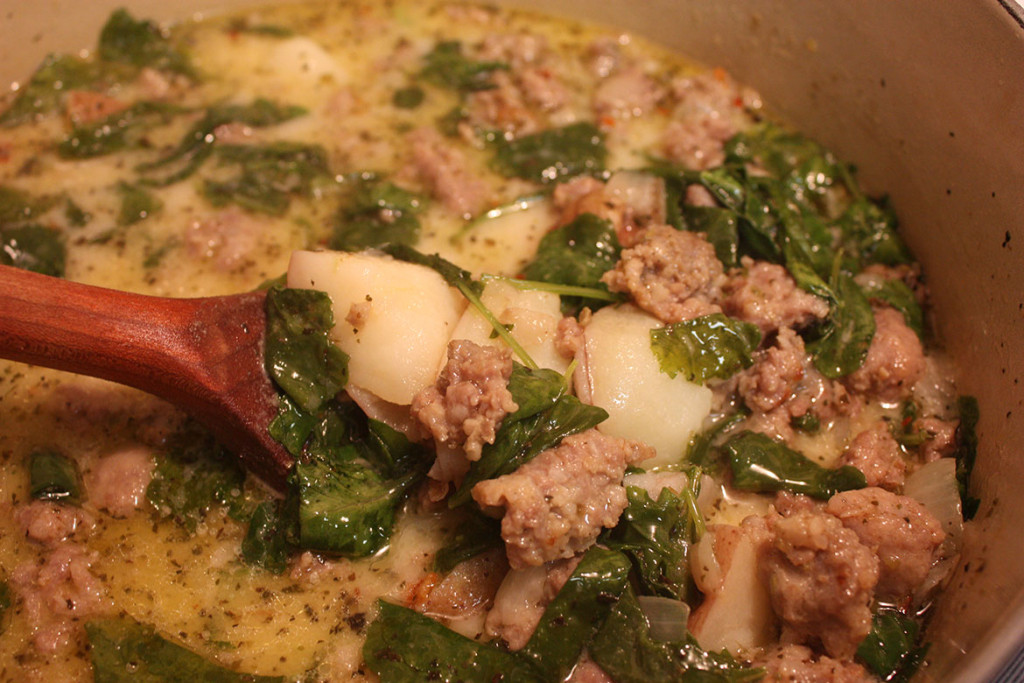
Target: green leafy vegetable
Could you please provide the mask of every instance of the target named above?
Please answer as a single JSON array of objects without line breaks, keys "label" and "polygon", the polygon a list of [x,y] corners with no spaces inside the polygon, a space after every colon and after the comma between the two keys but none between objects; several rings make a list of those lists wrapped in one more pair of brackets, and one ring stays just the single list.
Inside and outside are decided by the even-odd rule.
[{"label": "green leafy vegetable", "polygon": [[11,104],[4,112],[0,113],[0,126],[11,127],[27,123],[38,117],[57,110],[60,106],[66,92],[89,85],[99,77],[100,69],[96,64],[74,56],[66,55],[48,55],[36,70],[28,82],[24,84]]},{"label": "green leafy vegetable", "polygon": [[166,122],[172,115],[186,111],[179,107],[167,104],[143,101],[98,120],[85,124],[75,126],[65,139],[58,144],[57,152],[60,157],[66,159],[86,159],[105,155],[140,146],[145,133],[160,123]]},{"label": "green leafy vegetable", "polygon": [[652,351],[658,359],[661,371],[672,378],[681,372],[688,381],[704,384],[710,378],[727,379],[740,370],[753,364],[752,354],[761,342],[761,333],[757,326],[716,313],[654,329],[650,333]]},{"label": "green leafy vegetable", "polygon": [[508,388],[519,408],[505,417],[496,435],[494,443],[484,445],[480,459],[472,463],[468,472],[459,488],[449,499],[449,506],[456,507],[470,501],[472,487],[478,482],[508,474],[546,450],[555,447],[565,437],[594,427],[608,417],[607,412],[598,407],[582,403],[574,396],[567,394],[565,378],[553,371],[545,369],[531,370],[515,364]]},{"label": "green leafy vegetable", "polygon": [[499,138],[494,142],[495,150],[493,165],[496,171],[507,177],[516,177],[542,183],[548,183],[582,174],[597,174],[603,172],[607,153],[603,135],[592,123],[580,122],[560,128],[549,129],[510,140]]},{"label": "green leafy vegetable", "polygon": [[25,192],[5,185],[0,185],[0,226],[7,226],[13,224],[19,224],[35,220],[55,205],[56,201],[51,197],[44,197],[32,196]]},{"label": "green leafy vegetable", "polygon": [[[594,289],[609,295],[607,288],[600,280],[603,274],[614,267],[619,259],[621,250],[614,228],[610,221],[600,218],[593,214],[584,213],[568,224],[548,232],[540,241],[533,261],[524,268],[523,275],[529,280]],[[586,305],[596,308],[606,301],[575,297],[568,302],[574,309]]]},{"label": "green leafy vegetable", "polygon": [[151,192],[137,185],[122,182],[118,186],[118,190],[121,196],[121,206],[118,217],[118,225],[127,226],[133,225],[153,215],[161,210],[163,206],[162,201]]},{"label": "green leafy vegetable", "polygon": [[139,165],[136,170],[147,174],[172,166],[176,168],[160,178],[148,177],[145,182],[160,186],[172,184],[190,176],[213,154],[217,128],[230,123],[239,123],[254,127],[265,127],[279,124],[305,114],[306,109],[296,106],[282,106],[265,99],[258,99],[247,105],[225,105],[210,107],[199,121],[186,133],[177,146],[157,160]]},{"label": "green leafy vegetable", "polygon": [[0,634],[1,636],[6,629],[6,618],[7,611],[13,603],[13,601],[9,585],[6,581],[0,580]]},{"label": "green leafy vegetable", "polygon": [[897,219],[887,201],[873,202],[863,197],[857,197],[846,209],[837,221],[843,242],[844,251],[853,262],[850,269],[859,270],[867,265],[876,263],[891,266],[908,263],[912,260],[909,251],[897,233]]},{"label": "green leafy vegetable", "polygon": [[126,64],[138,69],[146,67],[192,76],[196,74],[187,56],[173,45],[165,34],[154,23],[144,20],[135,20],[124,8],[113,11],[101,31],[97,53],[103,61]]},{"label": "green leafy vegetable", "polygon": [[440,573],[448,573],[460,563],[490,550],[504,547],[504,542],[500,534],[500,521],[478,514],[468,514],[458,527],[452,539],[439,549],[434,557],[433,569]]},{"label": "green leafy vegetable", "polygon": [[461,43],[457,41],[443,41],[436,44],[432,51],[425,56],[425,64],[419,75],[425,80],[436,85],[453,89],[460,92],[470,92],[490,89],[494,87],[491,77],[495,70],[508,70],[508,64],[497,61],[478,61],[467,58],[463,53]]},{"label": "green leafy vegetable", "polygon": [[632,590],[626,589],[620,597],[610,615],[595,636],[589,648],[590,657],[612,678],[620,683],[648,683],[652,681],[664,681],[740,683],[759,680],[765,674],[762,669],[750,668],[738,663],[728,652],[710,653],[703,651],[692,638],[677,642],[661,642],[652,638],[648,623]]},{"label": "green leafy vegetable", "polygon": [[715,417],[705,429],[692,437],[687,449],[685,461],[710,473],[716,473],[720,470],[722,457],[720,449],[714,446],[715,442],[725,433],[749,416],[749,411],[742,409]]},{"label": "green leafy vegetable", "polygon": [[352,187],[348,194],[348,199],[339,212],[329,246],[333,249],[353,251],[390,244],[414,245],[418,240],[420,232],[419,214],[422,208],[420,198],[413,194],[375,176],[363,174],[352,181]]},{"label": "green leafy vegetable", "polygon": [[608,618],[618,598],[628,587],[630,564],[626,557],[618,552],[594,546],[587,551],[568,580],[549,604],[530,639],[518,654],[534,663],[537,670],[542,672],[544,681],[562,681],[568,676],[583,650]]},{"label": "green leafy vegetable", "polygon": [[278,142],[264,145],[225,145],[217,148],[217,156],[221,166],[234,165],[238,170],[238,174],[227,180],[205,180],[203,190],[205,196],[213,205],[218,207],[233,203],[252,211],[279,216],[287,211],[292,195],[311,196],[316,181],[330,177],[326,153],[321,146],[287,142]]},{"label": "green leafy vegetable", "polygon": [[540,683],[542,679],[529,662],[515,654],[489,644],[474,641],[453,631],[436,621],[413,610],[379,600],[377,618],[369,625],[363,651],[363,657],[368,667],[384,681],[395,683],[418,683],[424,681],[438,681],[444,683],[476,681],[519,683]]},{"label": "green leafy vegetable", "polygon": [[365,442],[342,448],[337,457],[317,458],[296,464],[294,479],[298,504],[298,546],[335,553],[350,557],[363,557],[373,554],[385,546],[389,540],[398,508],[411,488],[422,480],[430,463],[429,453],[424,447],[412,444],[403,436],[382,423],[371,421],[369,438]]},{"label": "green leafy vegetable", "polygon": [[7,265],[57,277],[63,277],[65,272],[66,252],[65,240],[62,233],[36,224],[28,224],[19,226],[0,227],[0,264]]},{"label": "green leafy vegetable", "polygon": [[863,488],[867,485],[863,472],[851,466],[843,466],[836,469],[827,469],[815,463],[796,451],[762,434],[747,431],[732,437],[723,446],[732,470],[734,486],[741,490],[761,492],[773,492],[783,490],[825,500],[842,491]]},{"label": "green leafy vegetable", "polygon": [[81,476],[75,461],[53,450],[43,450],[32,453],[29,464],[30,496],[35,499],[62,502],[77,505],[82,501],[84,491]]},{"label": "green leafy vegetable", "polygon": [[195,653],[162,637],[150,626],[141,624],[126,617],[87,622],[85,627],[89,642],[89,651],[95,683],[161,683],[201,681],[208,683],[283,683],[284,677],[269,677],[238,673],[214,664]]},{"label": "green leafy vegetable", "polygon": [[852,277],[844,273],[837,273],[831,285],[830,314],[816,338],[806,346],[811,354],[816,368],[826,377],[837,378],[851,374],[863,364],[874,336],[876,327],[870,302]]},{"label": "green leafy vegetable", "polygon": [[[615,528],[602,534],[601,543],[609,548],[624,552],[632,561],[637,571],[642,595],[656,595],[684,601],[693,594],[688,557],[691,545],[697,538],[698,523],[703,528],[703,518],[692,516],[686,493],[678,495],[667,487],[663,488],[656,500],[652,500],[645,489],[634,486],[627,486],[628,504]],[[699,478],[694,481],[699,488]]]},{"label": "green leafy vegetable", "polygon": [[288,540],[286,533],[287,522],[283,519],[275,502],[265,501],[256,506],[251,516],[246,534],[241,543],[242,558],[247,564],[261,568],[276,574],[282,574],[287,568],[289,555],[292,547]]},{"label": "green leafy vegetable", "polygon": [[417,86],[409,86],[395,91],[392,100],[392,104],[396,107],[402,109],[413,109],[419,106],[423,102],[425,95],[423,89]]},{"label": "green leafy vegetable", "polygon": [[170,437],[167,451],[157,456],[157,463],[146,491],[146,497],[162,516],[172,518],[189,532],[193,532],[209,510],[218,505],[227,505],[231,509],[241,505],[245,471],[208,433],[193,422],[188,422],[184,428]]},{"label": "green leafy vegetable", "polygon": [[976,513],[980,504],[980,500],[970,494],[970,480],[977,454],[978,442],[976,429],[980,414],[978,402],[974,396],[960,396],[958,400],[959,423],[956,434],[957,440],[957,447],[954,455],[957,464],[956,475],[963,507],[963,516],[965,520],[971,519]]},{"label": "green leafy vegetable", "polygon": [[862,284],[862,289],[869,300],[884,303],[899,311],[903,316],[906,323],[919,337],[923,337],[924,331],[924,319],[922,310],[911,288],[903,281],[894,279],[878,280],[871,279]]},{"label": "green leafy vegetable", "polygon": [[881,608],[873,617],[872,630],[858,648],[856,655],[858,660],[880,679],[892,683],[903,683],[909,680],[922,662],[928,646],[918,644],[920,626],[915,620],[894,609]]},{"label": "green leafy vegetable", "polygon": [[326,293],[314,290],[272,288],[267,294],[267,322],[265,362],[268,373],[293,402],[307,412],[314,412],[343,389],[347,381],[347,355],[329,339],[328,335],[334,324],[333,311],[330,298]]}]

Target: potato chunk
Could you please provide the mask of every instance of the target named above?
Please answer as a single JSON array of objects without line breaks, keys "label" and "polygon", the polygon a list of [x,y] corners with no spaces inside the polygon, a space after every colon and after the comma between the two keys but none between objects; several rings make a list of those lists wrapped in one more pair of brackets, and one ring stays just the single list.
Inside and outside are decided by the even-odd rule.
[{"label": "potato chunk", "polygon": [[426,267],[394,260],[389,257],[365,253],[297,251],[292,256],[287,277],[288,287],[314,289],[327,292],[332,297],[335,322],[330,338],[349,355],[350,383],[368,391],[391,403],[408,406],[417,392],[433,383],[445,358],[447,344],[465,306],[464,297],[447,285],[440,275]]},{"label": "potato chunk", "polygon": [[[481,297],[483,303],[509,331],[512,336],[540,367],[549,368],[564,374],[569,361],[556,350],[555,343],[561,317],[559,296],[555,294],[534,290],[521,290],[506,282],[491,280],[487,284]],[[481,345],[505,346],[504,342],[496,336],[490,323],[473,306],[465,310],[451,338],[469,340]]]},{"label": "potato chunk", "polygon": [[643,441],[656,448],[657,456],[644,464],[649,467],[677,462],[685,455],[690,438],[710,412],[712,396],[710,389],[688,381],[680,376],[672,378],[661,372],[658,361],[651,350],[650,329],[662,326],[658,320],[630,305],[604,308],[595,313],[584,331],[586,360],[585,366],[592,394],[592,403],[605,409],[611,416],[597,428],[602,432],[627,439]]}]

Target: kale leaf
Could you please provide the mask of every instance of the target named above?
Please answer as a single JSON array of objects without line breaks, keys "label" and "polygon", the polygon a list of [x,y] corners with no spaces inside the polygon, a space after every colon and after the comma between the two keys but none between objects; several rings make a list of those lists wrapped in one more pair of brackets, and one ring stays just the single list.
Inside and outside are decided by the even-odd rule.
[{"label": "kale leaf", "polygon": [[48,55],[20,90],[8,108],[0,114],[0,126],[12,127],[26,123],[59,108],[67,91],[84,87],[94,82],[100,76],[100,68],[95,63],[70,55]]},{"label": "kale leaf", "polygon": [[[614,267],[620,256],[621,248],[613,226],[610,221],[585,212],[568,224],[550,231],[541,239],[532,262],[525,267],[522,275],[529,280],[596,289],[607,293],[607,286],[600,281],[603,274]],[[564,304],[573,309],[585,306],[596,308],[608,302],[590,298],[563,297]]]},{"label": "kale leaf", "polygon": [[195,77],[195,71],[189,59],[183,52],[173,45],[164,32],[152,22],[144,20],[135,20],[125,9],[117,9],[111,15],[101,30],[97,52],[99,57],[104,61],[124,64],[139,69],[147,67]]},{"label": "kale leaf", "polygon": [[920,305],[910,287],[903,280],[893,279],[885,279],[881,280],[871,279],[862,283],[862,290],[870,301],[878,301],[899,311],[903,316],[906,324],[922,339],[924,334],[924,316]]},{"label": "kale leaf", "polygon": [[697,525],[691,514],[691,507],[686,497],[693,492],[677,494],[668,487],[663,488],[656,501],[652,499],[644,488],[627,486],[628,503],[616,527],[602,534],[600,541],[606,547],[623,552],[631,559],[636,570],[642,594],[685,600],[693,594],[688,558],[690,549],[697,537]]},{"label": "kale leaf", "polygon": [[430,464],[430,454],[425,447],[412,444],[399,433],[379,422],[370,421],[370,430],[373,438],[342,448],[337,456],[312,458],[307,462],[298,462],[295,467],[294,479],[297,504],[297,545],[303,548],[325,551],[351,557],[366,557],[385,547],[390,538],[398,509],[409,490],[423,479]]},{"label": "kale leaf", "polygon": [[138,146],[144,138],[144,133],[160,123],[167,122],[172,115],[182,113],[188,110],[170,104],[142,101],[95,121],[75,126],[65,139],[60,142],[57,147],[58,156],[65,159],[86,159],[110,154]]},{"label": "kale leaf", "polygon": [[436,553],[433,564],[434,571],[444,574],[449,572],[462,562],[493,549],[504,548],[504,542],[500,534],[500,521],[483,515],[470,513],[461,521],[454,534]]},{"label": "kale leaf", "polygon": [[872,630],[857,649],[856,658],[881,680],[893,683],[902,683],[909,681],[923,660],[928,645],[918,645],[920,625],[913,619],[894,609],[882,608],[877,611],[872,620]]},{"label": "kale leaf", "polygon": [[203,681],[209,683],[283,683],[285,678],[244,674],[224,668],[179,645],[161,637],[153,627],[139,623],[128,617],[89,621],[85,625],[95,683],[154,683],[170,681]]},{"label": "kale leaf", "polygon": [[347,355],[331,341],[328,335],[334,324],[333,311],[330,298],[326,293],[315,290],[272,288],[267,293],[267,321],[265,363],[268,373],[274,381],[297,406],[310,413],[317,412],[326,401],[334,398],[347,384]]},{"label": "kale leaf", "polygon": [[710,653],[703,651],[692,638],[677,642],[660,642],[651,637],[648,623],[632,590],[627,588],[616,603],[610,615],[598,631],[589,647],[590,656],[611,678],[622,683],[647,683],[651,681],[664,681],[740,683],[759,680],[765,674],[762,669],[750,668],[738,663],[728,652]]},{"label": "kale leaf", "polygon": [[258,567],[275,574],[281,574],[287,569],[289,556],[293,547],[288,538],[288,522],[277,503],[270,501],[265,501],[256,506],[250,518],[246,534],[242,540],[240,545],[242,559],[249,565]]},{"label": "kale leaf", "polygon": [[316,181],[330,177],[326,153],[321,146],[287,142],[277,142],[263,145],[225,145],[217,147],[217,158],[221,166],[234,165],[238,170],[235,176],[226,180],[205,179],[203,189],[204,196],[215,206],[220,207],[232,203],[251,211],[277,216],[287,213],[292,195],[310,197]]},{"label": "kale leaf", "polygon": [[976,428],[980,416],[978,400],[972,396],[960,396],[958,400],[959,423],[956,433],[957,446],[954,455],[956,459],[956,476],[962,503],[963,515],[965,520],[972,519],[979,508],[980,500],[970,494],[970,480],[977,454],[978,442]]},{"label": "kale leaf", "polygon": [[131,226],[153,215],[161,210],[163,206],[162,201],[151,192],[138,185],[122,182],[118,184],[118,191],[121,196],[121,205],[118,216],[118,226]]},{"label": "kale leaf", "polygon": [[461,42],[456,41],[440,41],[424,58],[425,63],[419,74],[423,79],[437,86],[450,88],[463,93],[491,89],[496,87],[490,78],[495,70],[508,70],[509,66],[506,62],[472,60],[464,55]]},{"label": "kale leaf", "polygon": [[688,381],[702,384],[712,378],[727,379],[740,370],[753,364],[752,354],[761,342],[761,332],[756,325],[731,318],[719,313],[715,313],[653,329],[650,333],[652,351],[659,361],[661,371],[670,377],[674,377],[681,373]]},{"label": "kale leaf", "polygon": [[148,174],[171,166],[175,168],[160,178],[150,176],[145,179],[147,183],[159,186],[166,186],[187,178],[212,156],[217,138],[216,129],[230,123],[239,123],[254,127],[265,127],[279,124],[305,114],[307,109],[296,106],[285,106],[260,98],[247,105],[219,105],[208,108],[201,119],[188,131],[174,148],[156,160],[136,166],[138,171]]},{"label": "kale leaf", "polygon": [[242,505],[242,491],[245,480],[245,470],[202,428],[190,420],[184,427],[169,437],[167,451],[158,455],[152,478],[146,490],[146,497],[162,517],[171,517],[188,532],[194,532],[200,522],[213,506],[226,505],[233,514]]},{"label": "kale leaf", "polygon": [[867,485],[863,472],[851,466],[843,466],[836,469],[826,469],[799,453],[763,434],[745,431],[729,439],[722,447],[729,460],[733,476],[733,486],[740,490],[760,492],[773,492],[783,490],[806,495],[816,499],[827,500],[840,491],[863,488]]},{"label": "kale leaf", "polygon": [[499,173],[507,177],[515,177],[542,183],[548,183],[582,174],[598,174],[604,171],[607,152],[603,135],[591,122],[579,122],[560,128],[549,129],[510,140],[499,137],[494,140],[495,154],[492,167]]},{"label": "kale leaf", "polygon": [[395,683],[418,683],[422,681],[456,682],[473,681],[539,683],[543,680],[530,663],[519,656],[490,644],[477,642],[453,631],[436,621],[411,609],[378,600],[378,617],[369,625],[362,653],[367,666],[383,680]]},{"label": "kale leaf", "polygon": [[419,214],[422,207],[420,197],[371,174],[361,174],[353,180],[348,196],[338,214],[334,230],[328,245],[331,249],[351,251],[377,247],[387,244],[413,245],[418,241],[420,230]]},{"label": "kale leaf", "polygon": [[548,605],[532,636],[518,654],[533,662],[537,670],[543,673],[544,680],[555,681],[565,680],[584,649],[609,617],[618,598],[627,590],[630,570],[629,560],[619,552],[593,546],[585,554],[567,581]]},{"label": "kale leaf", "polygon": [[29,464],[30,496],[35,499],[67,503],[74,505],[80,504],[84,496],[84,489],[80,472],[75,461],[53,450],[42,450],[32,453]]},{"label": "kale leaf", "polygon": [[63,277],[65,273],[66,255],[66,246],[63,234],[55,230],[36,224],[27,224],[15,226],[0,226],[0,264],[7,265],[57,277]]},{"label": "kale leaf", "polygon": [[874,315],[868,298],[848,273],[837,272],[830,286],[830,313],[827,319],[816,331],[816,335],[807,345],[807,350],[811,353],[816,369],[827,377],[834,379],[848,375],[860,368],[866,357],[876,330]]}]

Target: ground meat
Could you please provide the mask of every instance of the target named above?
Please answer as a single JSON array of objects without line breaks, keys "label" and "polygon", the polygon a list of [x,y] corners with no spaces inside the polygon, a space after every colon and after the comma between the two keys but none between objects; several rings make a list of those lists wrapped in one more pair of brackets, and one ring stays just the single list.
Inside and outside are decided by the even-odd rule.
[{"label": "ground meat", "polygon": [[839,465],[850,465],[863,472],[869,486],[875,486],[894,491],[901,490],[905,479],[906,466],[899,444],[892,435],[887,422],[879,421],[870,428],[859,433],[849,444],[838,461]]},{"label": "ground meat", "polygon": [[850,659],[871,628],[871,604],[879,573],[879,561],[875,554],[834,516],[816,511],[799,511],[790,516],[771,518],[768,525],[774,534],[774,542],[764,557],[762,567],[766,574],[774,610],[782,622],[782,643],[821,644],[829,655],[841,659]]},{"label": "ground meat", "polygon": [[762,680],[766,683],[870,683],[877,680],[860,665],[854,662],[842,661],[825,656],[816,657],[809,648],[799,645],[790,644],[781,646],[758,658],[754,664],[765,668],[766,674]]},{"label": "ground meat", "polygon": [[541,127],[536,115],[531,111],[521,91],[507,72],[497,71],[492,74],[491,79],[493,87],[471,93],[467,99],[468,122],[473,129],[497,129],[514,136],[529,134],[537,131]]},{"label": "ground meat", "polygon": [[89,478],[90,503],[116,517],[126,517],[137,509],[145,500],[146,490],[151,480],[154,461],[149,450],[142,448],[128,448],[100,458],[94,465]]},{"label": "ground meat", "polygon": [[736,387],[740,398],[753,413],[744,426],[776,438],[788,439],[793,436],[792,420],[810,415],[823,425],[839,416],[855,413],[858,406],[842,384],[824,377],[814,366],[812,360],[806,352],[802,338],[790,328],[781,328],[773,345],[757,353],[753,365],[736,376]]},{"label": "ground meat", "polygon": [[565,683],[614,683],[614,680],[595,662],[585,653],[574,667]]},{"label": "ground meat", "polygon": [[737,132],[732,124],[717,118],[700,118],[690,120],[672,121],[666,126],[662,139],[662,150],[667,158],[693,170],[702,170],[719,166],[724,162],[723,144]]},{"label": "ground meat", "polygon": [[855,533],[864,545],[874,550],[880,561],[880,571],[877,592],[881,599],[899,600],[908,596],[922,583],[929,573],[937,549],[945,537],[939,521],[922,505],[912,498],[897,495],[876,486],[864,489],[843,492],[832,497],[826,506],[827,512],[839,518],[844,526]]},{"label": "ground meat", "polygon": [[622,118],[641,116],[654,108],[664,92],[655,79],[634,66],[617,71],[601,81],[594,92],[593,107],[599,120],[603,117]]},{"label": "ground meat", "polygon": [[37,500],[25,505],[20,505],[15,508],[14,519],[26,537],[30,540],[50,546],[54,546],[76,534],[86,534],[93,528],[95,521],[92,515],[78,506],[54,502]]},{"label": "ground meat", "polygon": [[556,559],[569,557],[588,548],[603,528],[614,526],[627,503],[626,491],[621,482],[626,466],[654,456],[654,449],[644,444],[609,436],[593,430],[566,437],[559,446],[545,451],[509,475],[481,482],[472,489],[472,496],[482,507],[506,507],[501,526],[510,565],[515,568],[541,564]]},{"label": "ground meat", "polygon": [[32,628],[34,646],[40,652],[51,653],[64,648],[77,636],[80,620],[104,613],[109,607],[109,602],[98,579],[91,574],[90,567],[94,559],[76,544],[62,544],[40,562],[20,565],[11,575],[11,586],[22,600],[22,611]]},{"label": "ground meat", "polygon": [[443,139],[437,129],[425,127],[414,131],[407,136],[412,158],[411,162],[413,171],[438,199],[449,209],[467,217],[477,215],[487,204],[487,185],[469,171],[466,163],[461,154]]},{"label": "ground meat", "polygon": [[259,247],[259,233],[263,229],[262,224],[243,212],[235,209],[228,209],[211,216],[194,220],[188,223],[185,229],[184,240],[187,252],[190,258],[212,262],[219,270],[227,272],[245,267],[252,259],[252,255]]},{"label": "ground meat", "polygon": [[714,247],[699,233],[677,230],[665,224],[647,228],[635,246],[624,250],[615,268],[605,273],[602,279],[612,291],[629,293],[638,306],[667,323],[678,322],[721,311],[718,303],[724,278],[723,266],[715,254]]},{"label": "ground meat", "polygon": [[128,108],[128,103],[118,99],[97,92],[82,90],[72,90],[67,93],[66,108],[66,113],[69,123],[74,127],[82,127],[113,115]]},{"label": "ground meat", "polygon": [[764,335],[784,327],[801,328],[828,315],[830,307],[826,301],[799,288],[792,276],[780,265],[744,258],[743,263],[745,270],[730,279],[723,288],[726,296],[722,304],[723,309],[728,315],[757,325]]},{"label": "ground meat", "polygon": [[932,462],[939,459],[952,456],[957,446],[957,440],[956,435],[960,420],[945,420],[935,417],[925,417],[914,421],[912,430],[922,432],[926,437],[919,447],[919,451],[924,462]]},{"label": "ground meat", "polygon": [[450,446],[464,445],[466,456],[471,461],[479,460],[484,443],[493,443],[498,427],[506,415],[518,408],[507,387],[513,366],[509,349],[480,345],[464,340],[455,340],[448,344],[448,360],[435,385],[422,390],[412,401],[411,413],[428,428],[436,440]]},{"label": "ground meat", "polygon": [[552,111],[560,109],[569,102],[569,93],[561,81],[551,69],[542,67],[529,67],[516,71],[516,79],[525,99],[534,106],[544,111]]},{"label": "ground meat", "polygon": [[578,556],[541,565],[512,570],[507,573],[495,596],[493,606],[485,619],[485,630],[488,635],[504,640],[511,650],[519,650],[528,642],[543,615],[545,609],[572,574],[582,556]]},{"label": "ground meat", "polygon": [[567,316],[561,319],[558,324],[555,340],[555,347],[559,354],[565,358],[572,359],[576,357],[583,347],[584,341],[584,332],[583,327],[575,317]]},{"label": "ground meat", "polygon": [[634,246],[648,226],[665,224],[665,186],[663,180],[647,173],[632,171],[621,171],[612,175],[606,184],[589,176],[579,176],[557,186],[553,193],[553,203],[559,214],[557,225],[567,225],[583,214],[591,214],[611,222],[621,245],[625,247]]},{"label": "ground meat", "polygon": [[923,347],[916,333],[906,325],[903,315],[897,310],[887,307],[874,309],[876,331],[863,366],[844,379],[846,383],[853,391],[877,397],[884,401],[898,401],[909,396],[913,385],[923,374],[925,367]]}]

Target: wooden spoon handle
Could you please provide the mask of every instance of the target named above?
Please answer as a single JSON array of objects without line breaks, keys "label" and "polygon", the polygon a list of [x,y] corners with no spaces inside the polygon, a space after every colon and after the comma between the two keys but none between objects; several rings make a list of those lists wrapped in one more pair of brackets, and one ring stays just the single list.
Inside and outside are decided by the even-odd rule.
[{"label": "wooden spoon handle", "polygon": [[252,471],[273,486],[282,488],[292,459],[266,430],[277,411],[277,396],[263,367],[263,338],[265,331],[264,292],[255,292],[232,296],[191,299],[153,297],[80,284],[0,265],[0,357],[101,378],[131,386],[170,401],[206,424],[227,448],[234,451]]}]

